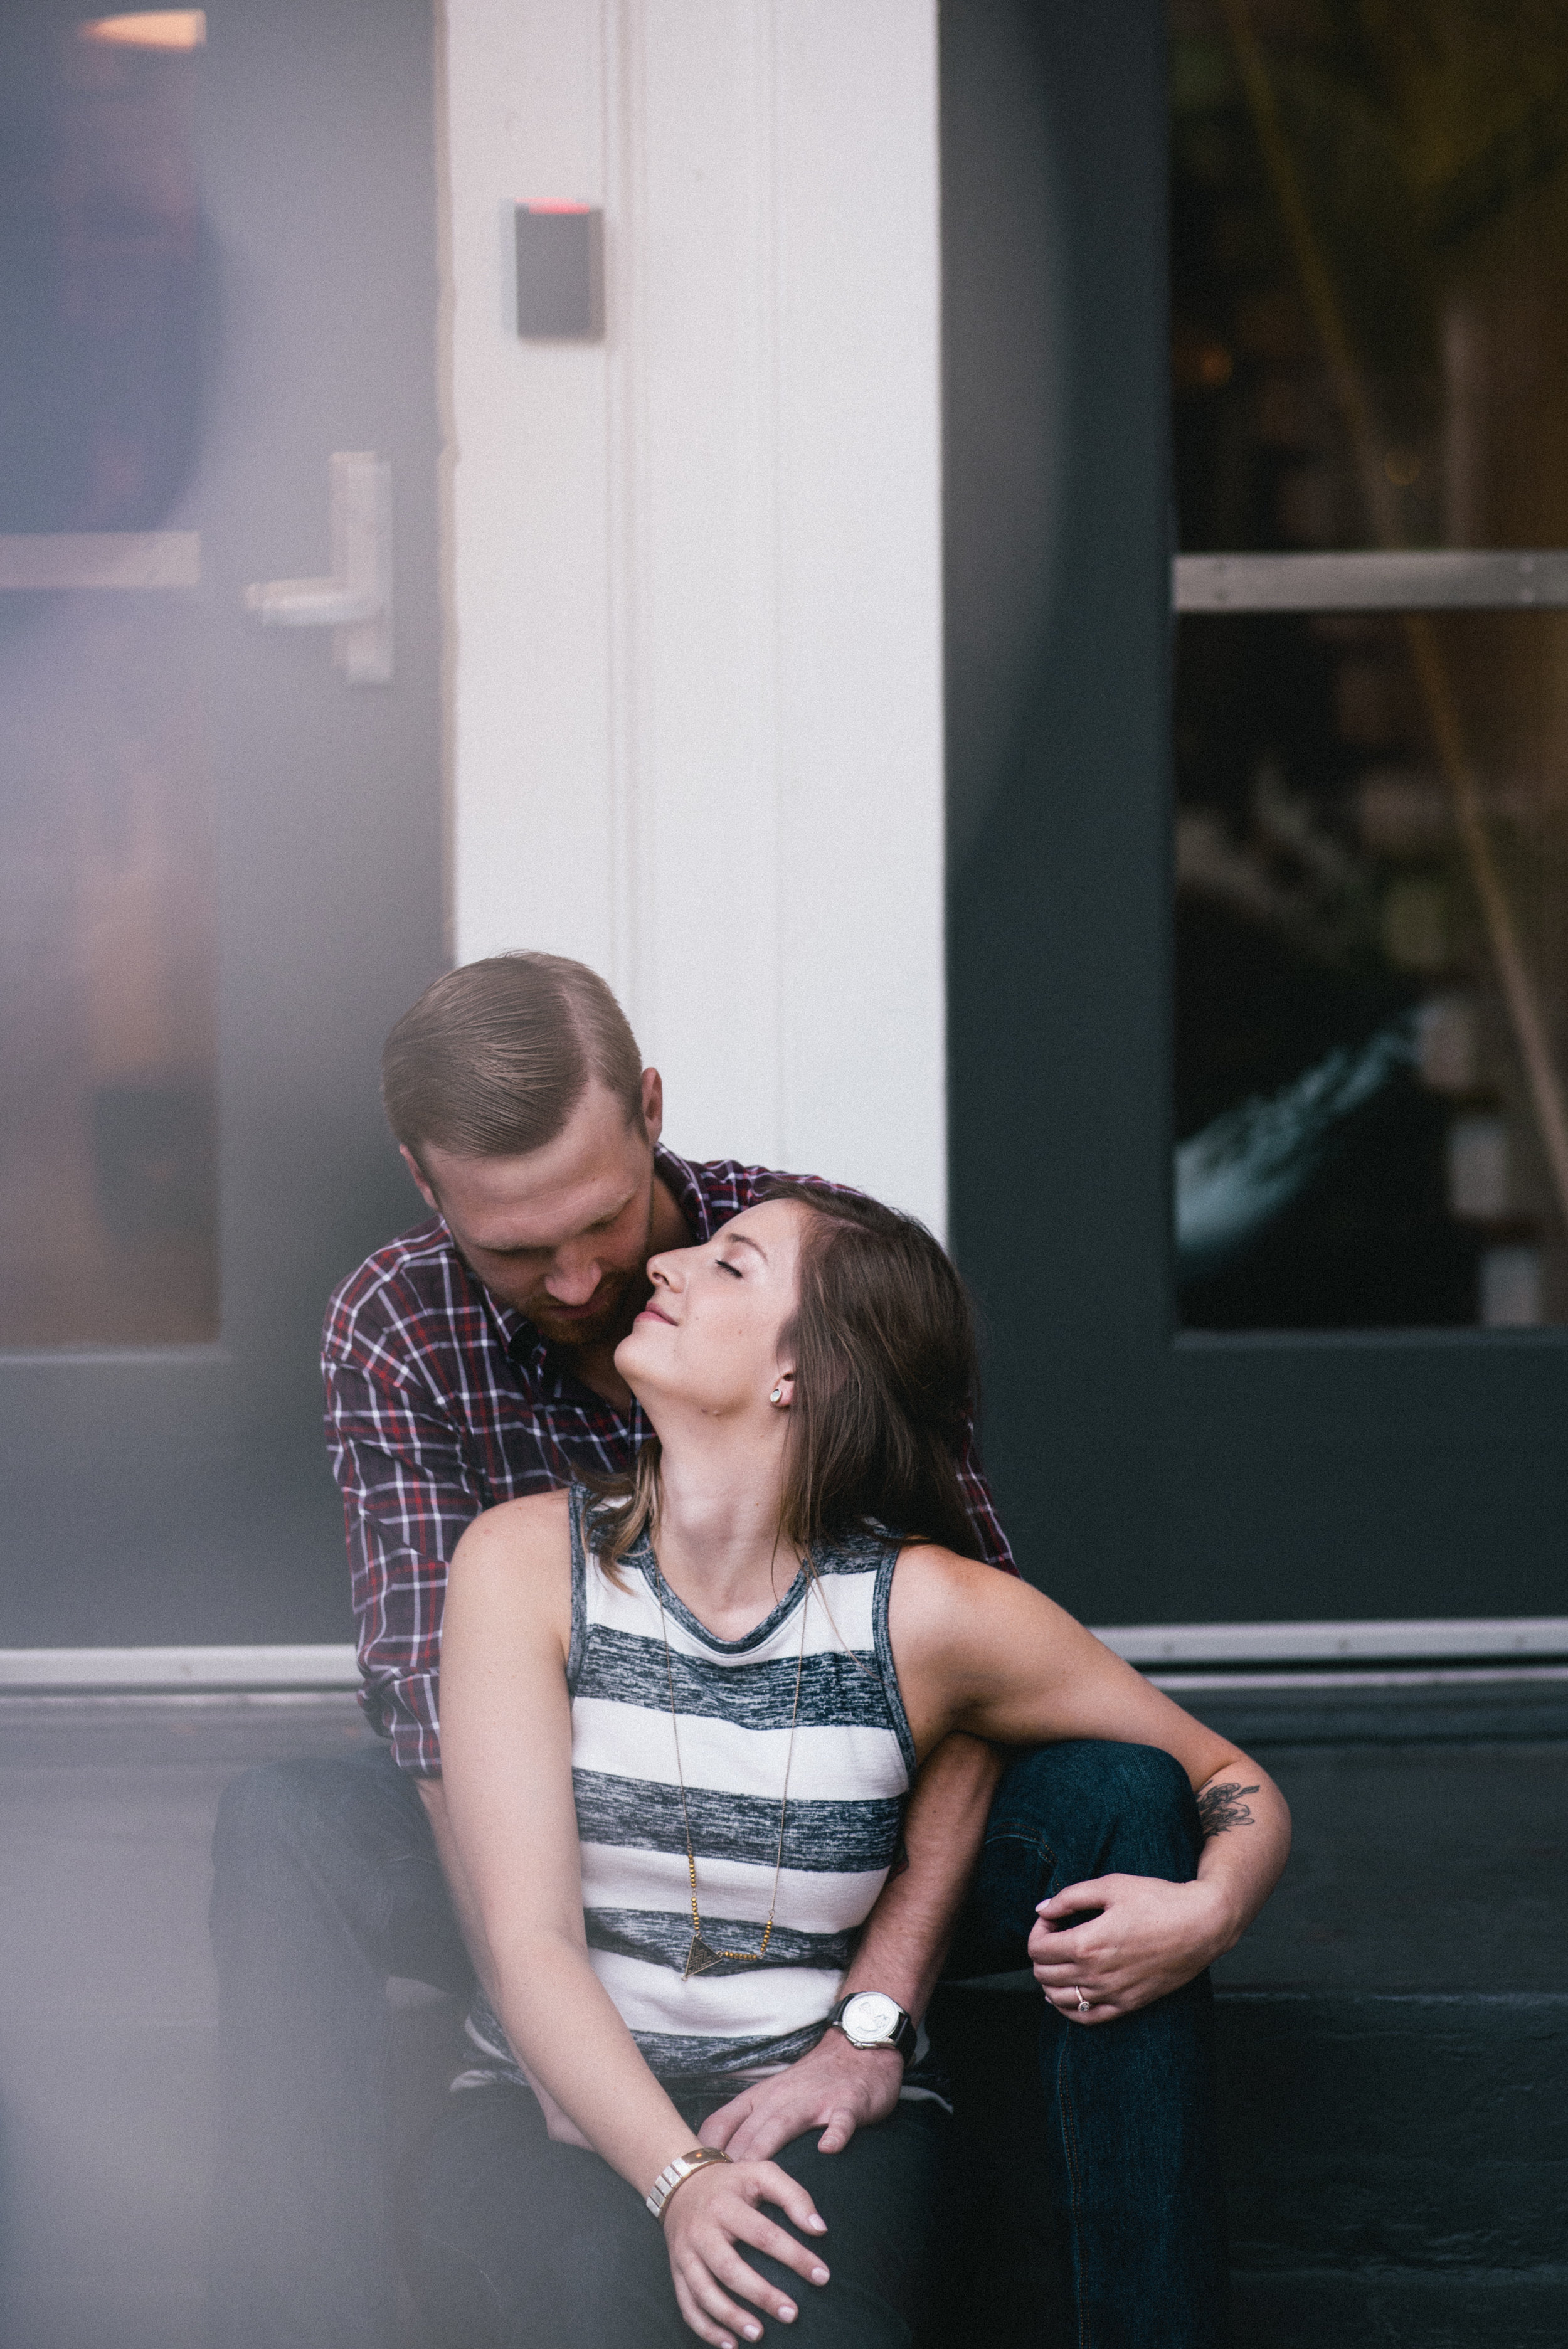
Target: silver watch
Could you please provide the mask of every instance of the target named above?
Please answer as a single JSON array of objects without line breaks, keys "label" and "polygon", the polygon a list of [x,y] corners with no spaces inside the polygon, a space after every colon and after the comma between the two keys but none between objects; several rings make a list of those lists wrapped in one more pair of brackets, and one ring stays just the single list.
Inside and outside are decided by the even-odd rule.
[{"label": "silver watch", "polygon": [[841,1999],[830,2012],[829,2026],[840,2029],[853,2046],[865,2050],[889,2048],[898,2053],[906,2065],[915,2050],[918,2035],[910,2017],[889,1994],[873,1992],[858,1992]]}]

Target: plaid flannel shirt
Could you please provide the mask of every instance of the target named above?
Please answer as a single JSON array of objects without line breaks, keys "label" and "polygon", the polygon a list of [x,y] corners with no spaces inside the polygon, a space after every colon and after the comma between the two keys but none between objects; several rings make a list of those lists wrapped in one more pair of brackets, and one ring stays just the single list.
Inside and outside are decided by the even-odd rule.
[{"label": "plaid flannel shirt", "polygon": [[[485,1508],[513,1497],[559,1487],[582,1472],[619,1473],[629,1469],[647,1426],[638,1407],[624,1413],[585,1387],[524,1316],[499,1303],[468,1269],[438,1216],[375,1252],[335,1293],[326,1313],[323,1353],[329,1454],[344,1498],[365,1712],[403,1767],[424,1776],[439,1773],[437,1682],[446,1566],[464,1528]],[[773,1173],[727,1161],[689,1164],[661,1146],[656,1166],[699,1243],[752,1204]],[[1016,1571],[970,1436],[958,1468],[981,1551],[995,1565]]]}]

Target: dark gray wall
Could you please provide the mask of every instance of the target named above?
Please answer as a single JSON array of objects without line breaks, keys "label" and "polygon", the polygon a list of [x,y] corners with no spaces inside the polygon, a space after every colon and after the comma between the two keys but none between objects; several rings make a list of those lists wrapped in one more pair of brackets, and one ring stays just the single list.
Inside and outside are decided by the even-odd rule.
[{"label": "dark gray wall", "polygon": [[950,851],[950,1031],[954,1238],[987,1324],[985,1447],[1010,1530],[1029,1574],[1100,1619],[1138,1609],[1132,1560],[1158,1537],[1159,1477],[1128,1477],[1121,1429],[1150,1417],[1150,1379],[1167,1322],[1163,1216],[1166,913],[1161,828],[1149,820],[1150,786],[1164,764],[1162,537],[1166,472],[1161,227],[1164,200],[1162,53],[1152,10],[1120,0],[1089,9],[956,0],[943,11],[942,60]]}]

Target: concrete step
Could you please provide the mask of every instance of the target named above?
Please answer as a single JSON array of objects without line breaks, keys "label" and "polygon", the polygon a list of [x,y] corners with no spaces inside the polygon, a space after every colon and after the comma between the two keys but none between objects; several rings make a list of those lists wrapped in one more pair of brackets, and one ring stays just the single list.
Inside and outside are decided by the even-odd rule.
[{"label": "concrete step", "polygon": [[[1266,1761],[1297,1816],[1297,1847],[1277,1895],[1242,1947],[1220,1967],[1220,2044],[1236,2263],[1237,2349],[1529,2349],[1568,2342],[1563,2210],[1568,2208],[1568,1720],[1562,1689],[1522,1679],[1390,1687],[1182,1690],[1182,1700]],[[204,1916],[211,1818],[222,1786],[237,1767],[290,1753],[344,1751],[362,1735],[350,1700],[304,1704],[0,1702],[0,2340],[23,2349],[200,2349],[213,1996]],[[932,2349],[1037,2342],[1052,2295],[1033,2085],[1033,1998],[946,1993],[950,2031],[969,2033],[964,2150],[944,2225],[970,2240],[964,2286]],[[440,2068],[441,2016],[409,2013],[424,2089]]]},{"label": "concrete step", "polygon": [[1414,2268],[1433,2274],[1483,2268],[1509,2275],[1562,2261],[1568,2197],[1568,1993],[1329,1994],[1266,1992],[1221,1993],[1218,2036],[1227,2143],[1229,2217],[1235,2265],[1248,2271]]},{"label": "concrete step", "polygon": [[[1216,1678],[1177,1691],[1181,1701],[1264,1762],[1284,1787],[1296,1817],[1296,1847],[1276,1895],[1242,1946],[1217,1968],[1217,2039],[1233,2252],[1236,2349],[1560,2349],[1568,2337],[1568,1679],[1561,1675],[1428,1675],[1263,1687]],[[932,2338],[943,2349],[1029,2338],[1044,2305],[1055,2342],[1074,2339],[1058,2292],[1057,2248],[1039,2235],[1045,2174],[1031,2138],[1037,2017],[1032,1996],[946,1992],[936,2018],[961,2094],[951,2213],[965,2243]]]},{"label": "concrete step", "polygon": [[[1445,2349],[1461,2344],[1560,2344],[1568,2340],[1568,2284],[1563,2214],[1568,2209],[1568,1993],[1367,1994],[1259,1991],[1220,1993],[1217,2034],[1238,2349]],[[948,2216],[960,2242],[934,2343],[953,2349],[1026,2338],[1042,2305],[1052,2312],[1052,2339],[1073,2338],[1059,2291],[1059,2249],[1039,2231],[1046,2178],[1033,2128],[1037,2011],[1030,1994],[945,1992],[932,2023],[954,2073],[960,2116]]]},{"label": "concrete step", "polygon": [[5,2349],[203,2349],[216,1997],[206,1930],[212,1822],[222,1787],[238,1769],[289,1753],[331,1754],[349,1750],[365,1734],[351,1698],[297,1702],[0,1700],[0,2341]]},{"label": "concrete step", "polygon": [[1235,2349],[1562,2349],[1568,2333],[1568,2266],[1520,2271],[1470,2271],[1429,2273],[1400,2268],[1385,2276],[1367,2269],[1352,2271],[1240,2272],[1233,2280],[1233,2321]]}]

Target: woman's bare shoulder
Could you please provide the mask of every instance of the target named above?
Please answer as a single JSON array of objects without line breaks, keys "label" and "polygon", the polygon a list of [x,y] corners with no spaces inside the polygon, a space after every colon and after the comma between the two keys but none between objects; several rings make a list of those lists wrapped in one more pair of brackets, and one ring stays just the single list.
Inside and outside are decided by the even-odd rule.
[{"label": "woman's bare shoulder", "polygon": [[960,1638],[1008,1637],[1027,1626],[1032,1632],[1072,1622],[1054,1603],[1017,1576],[934,1544],[911,1542],[901,1550],[893,1579],[892,1606],[898,1624],[909,1637],[943,1643]]},{"label": "woman's bare shoulder", "polygon": [[570,1499],[567,1490],[560,1488],[498,1504],[478,1516],[462,1534],[451,1564],[465,1570],[499,1571],[520,1568],[548,1568],[554,1564],[565,1565],[570,1559]]},{"label": "woman's bare shoulder", "polygon": [[1029,1588],[1018,1578],[985,1562],[961,1555],[935,1543],[916,1541],[906,1543],[900,1551],[895,1571],[895,1588],[902,1585],[906,1593],[934,1601],[960,1600],[977,1593],[983,1599]]},{"label": "woman's bare shoulder", "polygon": [[571,1636],[572,1601],[570,1532],[567,1493],[556,1491],[500,1504],[480,1515],[465,1531],[450,1561],[443,1625],[443,1653],[454,1624],[500,1652],[521,1641],[521,1651],[563,1657]]}]

